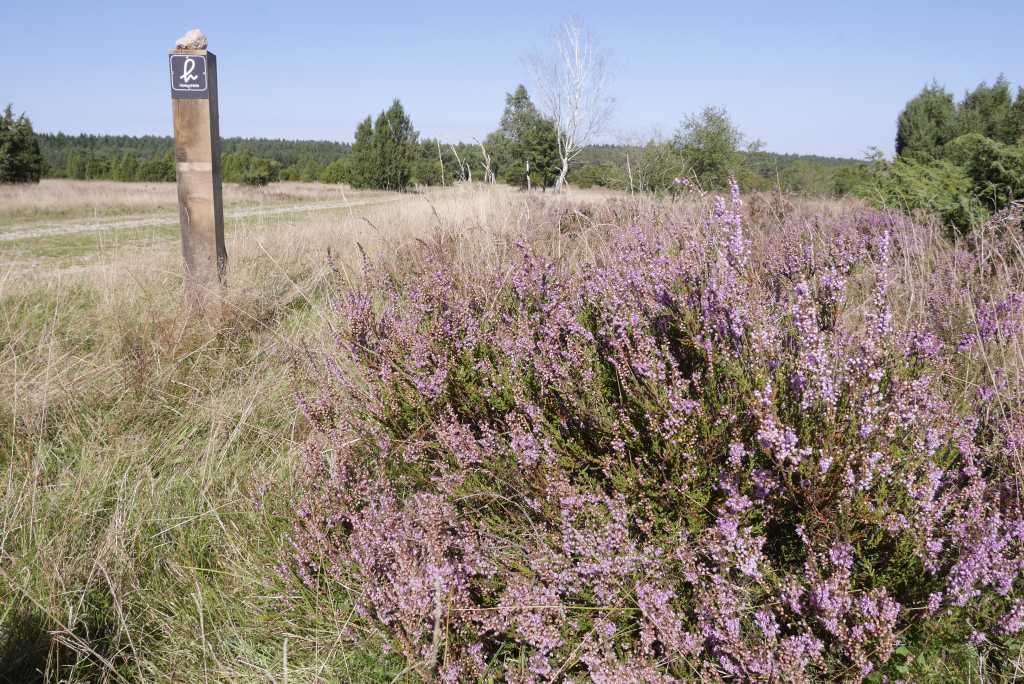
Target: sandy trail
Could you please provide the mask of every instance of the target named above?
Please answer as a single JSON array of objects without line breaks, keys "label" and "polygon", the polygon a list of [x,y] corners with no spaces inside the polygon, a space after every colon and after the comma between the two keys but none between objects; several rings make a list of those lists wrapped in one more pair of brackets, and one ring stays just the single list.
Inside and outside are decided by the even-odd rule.
[{"label": "sandy trail", "polygon": [[[0,241],[10,241],[31,238],[46,237],[112,230],[154,226],[177,225],[180,217],[176,214],[142,216],[106,221],[92,221],[88,222],[76,221],[42,224],[38,223],[9,226],[0,231]],[[382,199],[378,198],[356,201],[323,201],[271,207],[252,207],[225,211],[225,220],[330,210],[347,209],[398,201],[404,197]]]}]

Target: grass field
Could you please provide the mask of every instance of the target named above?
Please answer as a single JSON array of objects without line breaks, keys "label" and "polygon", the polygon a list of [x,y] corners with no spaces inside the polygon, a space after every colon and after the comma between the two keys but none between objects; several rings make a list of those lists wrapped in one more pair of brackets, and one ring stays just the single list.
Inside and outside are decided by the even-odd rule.
[{"label": "grass field", "polygon": [[[359,274],[361,249],[371,256],[382,255],[398,270],[416,267],[422,243],[451,242],[467,264],[501,259],[521,225],[546,204],[568,202],[567,197],[526,197],[506,189],[464,188],[404,195],[349,191],[318,185],[283,184],[264,191],[227,188],[227,207],[347,201],[348,208],[228,220],[227,242],[230,264],[223,327],[215,332],[193,330],[181,316],[181,265],[176,226],[92,231],[0,243],[0,448],[5,477],[0,504],[0,681],[41,681],[40,670],[72,680],[133,681],[386,681],[400,669],[369,644],[365,653],[341,645],[338,629],[350,620],[336,604],[308,605],[301,596],[282,596],[273,569],[281,562],[295,453],[305,429],[296,412],[289,358],[302,349],[330,343],[331,331],[323,319],[331,254],[344,277]],[[15,222],[121,218],[174,210],[175,186],[44,180],[38,187],[0,187],[0,232]]]},{"label": "grass field", "polygon": [[[466,186],[399,195],[290,183],[263,190],[227,189],[228,210],[306,208],[230,219],[227,226],[228,272],[223,318],[215,329],[193,324],[182,314],[180,249],[175,225],[103,226],[118,220],[174,215],[174,186],[53,181],[26,188],[0,187],[0,234],[29,226],[50,232],[0,243],[0,461],[4,475],[0,512],[0,681],[278,681],[417,681],[412,672],[355,613],[342,590],[313,593],[279,579],[299,493],[298,464],[311,427],[296,407],[296,391],[304,389],[303,358],[335,349],[336,317],[330,311],[331,297],[361,281],[364,254],[399,279],[421,272],[439,253],[471,282],[476,271],[503,272],[527,233],[540,251],[571,269],[610,256],[605,227],[643,225],[651,234],[703,221],[698,202],[637,199],[603,193],[525,194],[502,187]],[[894,319],[901,323],[929,320],[937,300],[959,317],[950,326],[977,315],[968,294],[982,283],[995,295],[1021,289],[1021,270],[1013,255],[993,256],[988,276],[958,270],[960,256],[933,224],[908,235],[896,264]],[[785,212],[790,225],[805,225],[809,243],[820,248],[832,239],[827,219],[846,216],[854,204],[802,200],[785,206],[757,197],[748,203],[753,254],[770,254]],[[980,355],[950,383],[968,404],[980,386],[997,378],[1006,401],[1020,401],[1021,346],[1019,336],[997,356]],[[87,221],[96,228],[62,235],[53,227]],[[859,320],[868,299],[862,292],[851,306],[850,320]]]}]

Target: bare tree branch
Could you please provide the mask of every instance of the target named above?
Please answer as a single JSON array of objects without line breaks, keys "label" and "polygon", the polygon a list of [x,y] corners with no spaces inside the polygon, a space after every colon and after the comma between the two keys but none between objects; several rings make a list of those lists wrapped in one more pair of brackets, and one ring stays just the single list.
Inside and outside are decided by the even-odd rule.
[{"label": "bare tree branch", "polygon": [[530,61],[540,98],[541,110],[555,123],[561,168],[555,187],[557,191],[564,186],[570,166],[582,150],[602,132],[610,117],[615,102],[608,93],[609,78],[605,53],[597,47],[592,37],[580,20],[574,18],[564,24],[554,38],[554,55],[535,55]]},{"label": "bare tree branch", "polygon": [[476,139],[476,141],[481,151],[483,159],[481,163],[484,170],[484,183],[492,184],[496,182],[495,174],[492,168],[492,160],[483,143]]}]

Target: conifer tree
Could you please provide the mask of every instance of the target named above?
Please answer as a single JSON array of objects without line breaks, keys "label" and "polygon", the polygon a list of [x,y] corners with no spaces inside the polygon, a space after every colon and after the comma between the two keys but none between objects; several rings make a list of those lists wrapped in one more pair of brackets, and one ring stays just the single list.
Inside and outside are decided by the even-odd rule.
[{"label": "conifer tree", "polygon": [[404,191],[410,183],[413,162],[416,156],[418,134],[413,128],[411,120],[404,110],[399,100],[395,99],[390,107],[379,115],[374,126],[372,145],[378,172],[373,186],[388,190]]},{"label": "conifer tree", "polygon": [[67,178],[78,179],[85,179],[86,175],[85,160],[79,152],[72,152],[67,159],[65,174]]},{"label": "conifer tree", "polygon": [[8,104],[0,118],[0,183],[14,183],[39,182],[44,170],[44,164],[39,145],[30,121],[24,113],[15,119],[12,105]]},{"label": "conifer tree", "polygon": [[1024,146],[1024,86],[1019,86],[1011,114],[1010,121],[1011,121],[1010,130],[1011,143]]},{"label": "conifer tree", "polygon": [[114,179],[120,181],[128,182],[135,181],[137,176],[139,163],[137,158],[133,153],[125,152],[115,167],[114,172]]},{"label": "conifer tree", "polygon": [[525,129],[539,118],[540,114],[531,100],[524,85],[519,84],[514,92],[506,95],[506,106],[501,118],[499,131],[503,133],[513,144],[518,143]]},{"label": "conifer tree", "polygon": [[1001,143],[1013,144],[1016,140],[1013,101],[1008,82],[1004,76],[1000,75],[991,87],[983,82],[966,95],[960,106],[958,114],[958,131],[960,135],[976,133]]},{"label": "conifer tree", "polygon": [[349,168],[349,181],[353,188],[364,188],[375,187],[378,175],[375,157],[373,123],[369,115],[357,126]]},{"label": "conifer tree", "polygon": [[506,105],[497,131],[488,138],[489,146],[496,160],[497,172],[505,182],[522,187],[536,185],[547,188],[556,182],[560,168],[558,151],[557,132],[553,123],[541,115],[531,100],[525,87],[519,84],[514,92],[506,95]]},{"label": "conifer tree", "polygon": [[943,146],[957,135],[957,113],[952,94],[934,82],[908,102],[898,119],[895,147],[897,155],[920,161],[925,161],[940,158]]}]

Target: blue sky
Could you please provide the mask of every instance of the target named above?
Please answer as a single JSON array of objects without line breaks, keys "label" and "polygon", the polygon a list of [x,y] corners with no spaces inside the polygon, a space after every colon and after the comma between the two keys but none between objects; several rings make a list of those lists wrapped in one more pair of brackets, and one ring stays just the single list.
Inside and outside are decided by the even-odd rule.
[{"label": "blue sky", "polygon": [[1012,0],[985,2],[735,2],[727,4],[677,1],[640,3],[544,2],[407,3],[403,2],[160,2],[60,3],[0,1],[0,101],[27,111],[39,131],[169,135],[171,128],[166,56],[176,37],[195,26],[205,31],[219,64],[222,135],[351,140],[357,121],[400,97],[421,134],[451,140],[481,138],[498,123],[506,93],[530,76],[523,58],[544,46],[557,24],[573,14],[581,17],[611,54],[617,108],[605,141],[673,131],[684,116],[707,105],[724,106],[748,137],[763,139],[771,151],[859,156],[872,144],[891,154],[897,114],[906,100],[934,78],[957,94],[1004,72],[1015,87],[1024,80],[1024,1]]}]

